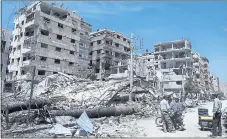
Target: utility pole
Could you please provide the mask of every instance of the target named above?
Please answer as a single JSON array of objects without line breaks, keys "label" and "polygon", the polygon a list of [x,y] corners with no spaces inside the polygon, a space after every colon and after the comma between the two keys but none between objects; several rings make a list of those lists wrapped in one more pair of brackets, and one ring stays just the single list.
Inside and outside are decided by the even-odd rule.
[{"label": "utility pole", "polygon": [[130,56],[130,92],[129,101],[132,101],[132,94],[133,80],[133,51],[134,47],[133,43],[134,43],[133,39],[133,35],[131,32],[131,39],[130,43],[131,47]]},{"label": "utility pole", "polygon": [[30,122],[30,115],[31,103],[33,94],[34,80],[35,72],[36,68],[37,67],[33,66],[32,78],[31,83],[31,89],[29,101],[28,115],[28,120],[27,118],[28,121],[28,125]]},{"label": "utility pole", "polygon": [[[131,49],[130,54],[130,77],[129,75],[130,79],[130,90],[129,101],[132,101],[132,95],[133,81],[133,52],[134,50],[143,49],[143,39],[138,36],[139,37],[134,37],[134,35],[135,34],[131,33],[130,44]],[[139,48],[135,48],[138,46],[134,46],[134,39],[139,39],[140,41]]]}]

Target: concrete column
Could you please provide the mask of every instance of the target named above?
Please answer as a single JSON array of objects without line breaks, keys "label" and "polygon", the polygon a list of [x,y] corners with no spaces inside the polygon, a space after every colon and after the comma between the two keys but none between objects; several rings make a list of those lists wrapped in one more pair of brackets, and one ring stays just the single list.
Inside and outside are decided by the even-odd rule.
[{"label": "concrete column", "polygon": [[173,48],[173,42],[172,44],[172,50]]}]

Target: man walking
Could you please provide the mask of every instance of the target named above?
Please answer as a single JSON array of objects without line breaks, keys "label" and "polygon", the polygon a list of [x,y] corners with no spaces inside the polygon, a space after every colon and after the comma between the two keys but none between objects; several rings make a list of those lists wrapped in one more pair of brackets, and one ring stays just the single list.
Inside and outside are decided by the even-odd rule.
[{"label": "man walking", "polygon": [[169,98],[169,95],[165,94],[161,102],[160,101],[160,106],[162,117],[164,122],[163,123],[164,132],[166,132],[165,124],[167,127],[167,131],[170,132],[175,132],[175,129],[173,125],[172,121],[170,117],[170,107],[168,102]]},{"label": "man walking", "polygon": [[[219,99],[219,95],[217,94],[215,94],[214,97],[215,97],[213,105],[213,126],[212,135],[213,137],[218,136],[222,136],[222,132],[221,117],[222,113],[221,112],[222,107],[222,103]],[[218,128],[218,133],[217,131]]]}]

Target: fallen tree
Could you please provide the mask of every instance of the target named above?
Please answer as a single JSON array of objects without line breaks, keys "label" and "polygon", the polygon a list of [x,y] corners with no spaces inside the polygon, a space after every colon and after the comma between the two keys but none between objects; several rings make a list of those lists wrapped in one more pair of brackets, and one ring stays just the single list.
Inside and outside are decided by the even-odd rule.
[{"label": "fallen tree", "polygon": [[[13,104],[6,106],[8,105],[2,105],[1,109],[1,113],[5,113],[8,109],[8,112],[9,114],[17,111],[27,110],[29,106],[29,101],[23,103],[22,102],[14,104]],[[51,101],[43,100],[33,100],[31,104],[31,109],[36,109],[41,108],[45,105],[51,104]]]},{"label": "fallen tree", "polygon": [[[134,113],[138,112],[139,109],[135,107],[131,106],[126,106],[120,105],[122,106],[110,107],[100,107],[91,109],[87,109],[85,110],[89,118],[95,118],[106,117],[115,116],[126,115],[130,115]],[[71,116],[77,118],[81,117],[79,116],[85,111],[81,109],[79,110],[66,110],[68,111],[62,110],[53,110],[51,111],[51,115],[58,116]]]}]

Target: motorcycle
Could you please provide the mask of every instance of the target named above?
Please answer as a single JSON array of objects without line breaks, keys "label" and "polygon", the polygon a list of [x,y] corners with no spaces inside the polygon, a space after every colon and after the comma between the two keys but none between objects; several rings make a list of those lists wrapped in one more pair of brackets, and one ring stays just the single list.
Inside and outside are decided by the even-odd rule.
[{"label": "motorcycle", "polygon": [[[159,127],[163,126],[163,122],[164,123],[161,115],[157,116],[156,117],[155,122],[158,127]],[[176,129],[180,129],[180,125],[177,121],[175,127]],[[173,115],[174,117],[173,113],[170,113],[171,118],[174,118]],[[184,115],[183,114],[181,118],[183,119]],[[184,125],[183,124],[183,126],[184,126]]]}]

